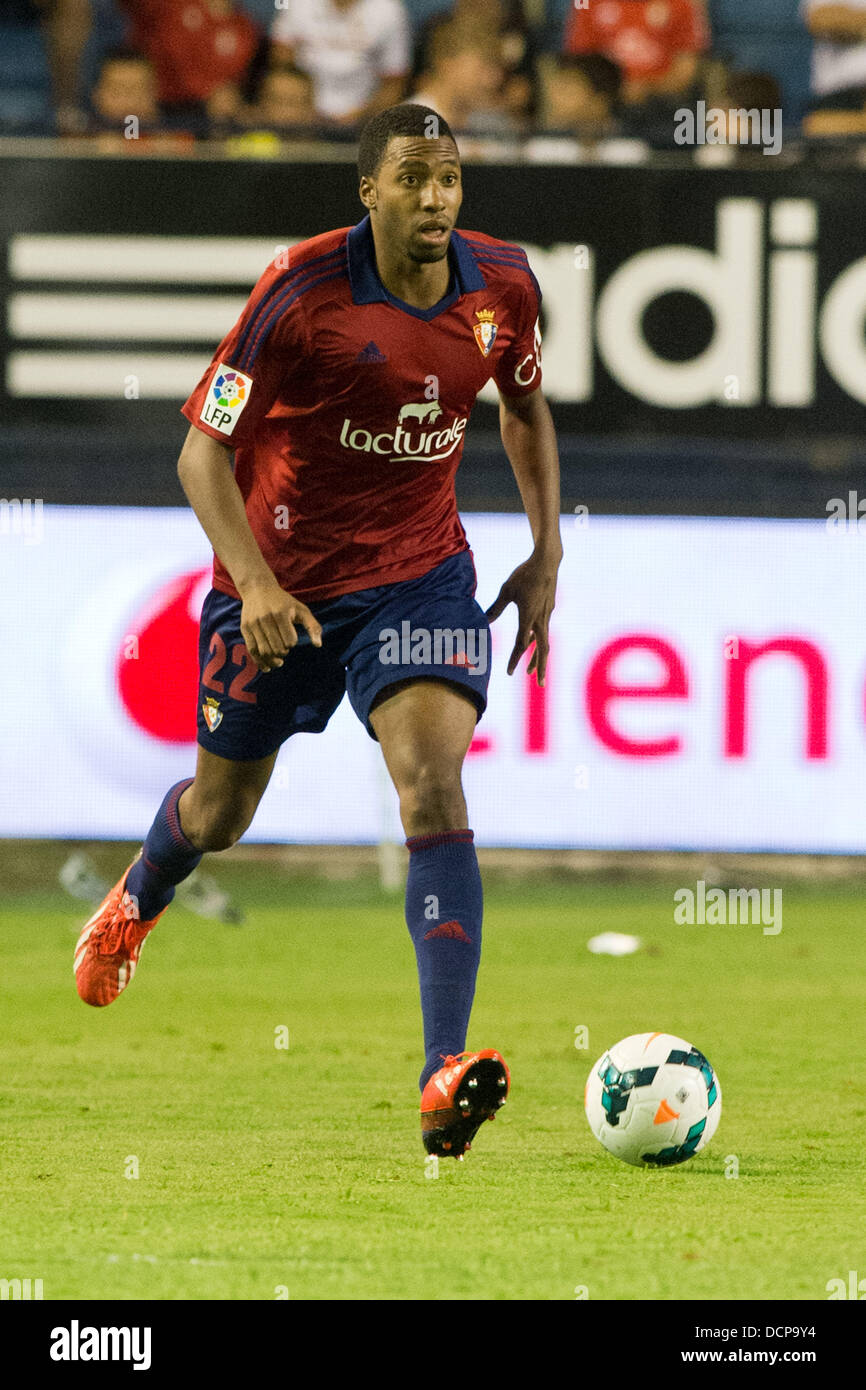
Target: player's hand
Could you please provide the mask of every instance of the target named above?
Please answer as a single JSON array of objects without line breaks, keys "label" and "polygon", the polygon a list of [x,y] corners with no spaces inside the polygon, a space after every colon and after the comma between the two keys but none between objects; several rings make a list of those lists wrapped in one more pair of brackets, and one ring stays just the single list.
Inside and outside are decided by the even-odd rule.
[{"label": "player's hand", "polygon": [[535,553],[525,562],[516,568],[502,586],[496,599],[486,613],[488,620],[493,622],[511,602],[516,603],[518,611],[518,633],[507,667],[508,676],[512,675],[525,651],[534,641],[534,648],[527,670],[536,673],[537,685],[544,685],[549,648],[548,633],[550,615],[555,604],[557,571],[562,557],[561,551],[551,556]]},{"label": "player's hand", "polygon": [[248,586],[242,594],[241,632],[252,660],[259,670],[268,671],[281,666],[287,654],[298,642],[297,624],[306,629],[314,646],[321,646],[321,626],[308,607],[281,588],[275,580]]}]

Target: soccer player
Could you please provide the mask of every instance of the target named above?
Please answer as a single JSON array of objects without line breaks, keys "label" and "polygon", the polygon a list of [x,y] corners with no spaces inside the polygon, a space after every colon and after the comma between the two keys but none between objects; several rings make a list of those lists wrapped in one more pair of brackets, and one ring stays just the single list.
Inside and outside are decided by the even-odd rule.
[{"label": "soccer player", "polygon": [[[482,1121],[493,1116],[508,1092],[509,1072],[498,1051],[464,1052],[481,946],[482,888],[461,782],[461,767],[487,699],[489,624],[513,601],[519,613],[509,675],[533,643],[528,669],[543,684],[560,547],[558,452],[550,412],[540,388],[539,288],[521,248],[481,233],[454,230],[462,200],[459,150],[444,120],[424,105],[401,104],[374,115],[362,132],[359,154],[360,198],[368,213],[358,225],[313,237],[271,263],[182,411],[191,424],[179,461],[181,484],[215,551],[213,586],[201,611],[197,773],[168,790],[137,858],[84,928],[74,954],[78,993],[92,1006],[108,1005],[131,982],[144,940],[204,853],[234,845],[250,824],[283,742],[297,731],[322,731],[347,691],[354,711],[380,747],[398,795],[409,855],[405,914],[418,962],[426,1057],[420,1078],[422,1135],[427,1152],[461,1158]],[[505,581],[487,615],[477,603],[475,565],[456,508],[454,479],[474,398],[491,376],[499,387],[501,433],[530,521],[535,549]]]}]

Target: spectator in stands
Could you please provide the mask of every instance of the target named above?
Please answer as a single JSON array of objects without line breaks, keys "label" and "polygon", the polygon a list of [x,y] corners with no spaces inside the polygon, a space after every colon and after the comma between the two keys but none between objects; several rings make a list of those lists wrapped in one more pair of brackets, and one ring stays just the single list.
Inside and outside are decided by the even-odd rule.
[{"label": "spectator in stands", "polygon": [[205,133],[210,105],[210,118],[225,124],[234,118],[248,74],[265,49],[266,36],[232,0],[115,0],[45,0],[46,30],[61,132],[80,128],[80,76],[85,49],[103,27],[122,16],[127,22],[126,44],[149,59],[157,76],[158,97],[163,116],[172,125]]},{"label": "spectator in stands", "polygon": [[503,73],[500,101],[505,111],[518,123],[527,124],[537,113],[539,101],[535,43],[532,29],[526,17],[524,0],[454,0],[448,12],[434,15],[421,26],[415,44],[412,82],[413,90],[425,80],[432,67],[432,45],[437,32],[449,23],[486,25],[497,34],[496,44]]},{"label": "spectator in stands", "polygon": [[160,115],[157,97],[157,80],[152,64],[146,56],[131,49],[120,49],[106,55],[101,66],[99,76],[91,96],[91,104],[93,112],[92,130],[113,131],[122,134],[125,123],[133,117],[142,133],[152,132],[160,125]]},{"label": "spectator in stands", "polygon": [[95,80],[92,62],[90,74],[85,78],[85,51],[97,28],[102,39],[100,56],[123,44],[126,25],[112,0],[33,0],[34,9],[38,6],[41,13],[46,50],[50,70],[56,130],[62,135],[81,134],[91,129],[92,119],[88,96]]},{"label": "spectator in stands", "polygon": [[252,128],[286,134],[314,133],[318,120],[315,107],[313,80],[309,74],[289,64],[281,64],[272,67],[265,75],[257,102],[246,114],[245,123]]},{"label": "spectator in stands", "polygon": [[[225,82],[214,88],[204,103],[204,133],[210,138],[222,138],[243,129],[243,118],[245,106],[242,86],[236,82]],[[180,113],[181,121],[185,107],[174,109]]]},{"label": "spectator in stands", "polygon": [[118,0],[131,22],[130,43],[149,57],[157,74],[160,105],[171,123],[197,129],[203,116],[206,123],[227,127],[233,122],[241,103],[242,87],[264,37],[250,18],[231,0],[140,0]]},{"label": "spectator in stands", "polygon": [[562,55],[546,80],[544,129],[551,133],[572,135],[582,141],[593,141],[612,137],[620,133],[621,123],[618,118],[623,79],[622,69],[616,62],[600,53]]},{"label": "spectator in stands", "polygon": [[729,72],[725,81],[722,106],[726,113],[726,132],[728,143],[743,149],[760,147],[755,137],[755,120],[748,113],[776,113],[782,110],[781,89],[776,79],[770,74],[757,71]]},{"label": "spectator in stands", "polygon": [[866,0],[846,0],[842,3],[829,3],[825,0],[801,0],[801,14],[814,41],[811,74],[812,109],[803,122],[807,135],[842,135],[866,132]]},{"label": "spectator in stands", "polygon": [[519,128],[502,104],[503,68],[498,56],[496,31],[483,24],[461,24],[453,21],[435,30],[430,46],[430,70],[423,76],[419,89],[410,96],[409,101],[429,106],[441,114],[452,129],[475,135],[515,135]]},{"label": "spectator in stands", "polygon": [[354,128],[376,112],[399,102],[404,93],[410,68],[410,49],[408,21],[402,0],[286,0],[271,28],[272,60],[278,64],[290,63],[308,73],[313,78],[317,116],[344,127]]},{"label": "spectator in stands", "polygon": [[167,132],[162,127],[162,119],[157,97],[157,76],[147,56],[130,49],[117,49],[106,54],[101,63],[98,77],[90,99],[91,111],[85,133],[92,138],[102,153],[134,153],[155,147],[180,153],[189,148],[190,139],[177,132]]},{"label": "spectator in stands", "polygon": [[752,162],[756,156],[764,156],[765,149],[778,154],[782,146],[782,102],[780,85],[772,75],[758,71],[727,71],[714,93],[708,115],[706,142],[695,146],[694,155],[696,163],[705,166],[727,166]]},{"label": "spectator in stands", "polygon": [[587,7],[572,7],[565,27],[564,52],[570,54],[601,53],[617,62],[624,71],[623,101],[632,105],[657,103],[663,105],[685,100],[696,94],[700,68],[700,55],[709,47],[708,27],[702,0],[593,0]]},{"label": "spectator in stands", "polygon": [[46,50],[50,69],[55,123],[59,134],[80,134],[89,126],[89,118],[84,106],[80,71],[81,57],[90,29],[91,21],[89,0],[47,0],[42,10]]}]

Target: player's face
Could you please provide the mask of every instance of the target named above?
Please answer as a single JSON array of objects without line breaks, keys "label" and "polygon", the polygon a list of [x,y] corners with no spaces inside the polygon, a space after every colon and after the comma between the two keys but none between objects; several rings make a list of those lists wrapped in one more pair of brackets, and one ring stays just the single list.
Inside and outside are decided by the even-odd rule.
[{"label": "player's face", "polygon": [[370,196],[365,199],[368,207],[375,208],[378,225],[389,243],[415,262],[435,262],[445,257],[462,200],[461,172],[457,148],[452,140],[411,137],[393,137],[390,141],[376,178],[368,181]]}]

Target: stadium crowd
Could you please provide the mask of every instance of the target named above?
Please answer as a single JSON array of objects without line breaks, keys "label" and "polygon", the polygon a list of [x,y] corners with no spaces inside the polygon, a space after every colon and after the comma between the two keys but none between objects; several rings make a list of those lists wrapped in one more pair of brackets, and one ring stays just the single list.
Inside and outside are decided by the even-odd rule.
[{"label": "stadium crowd", "polygon": [[[783,72],[740,61],[711,21],[738,0],[6,0],[0,36],[0,133],[87,138],[104,150],[187,150],[198,142],[220,140],[237,152],[270,153],[302,138],[352,142],[368,116],[401,100],[417,100],[436,108],[463,136],[514,141],[563,138],[589,145],[624,138],[654,147],[674,147],[675,112],[702,100],[711,106],[779,110],[791,125]],[[807,135],[848,135],[866,131],[866,0],[778,0],[810,45],[811,89],[802,125]],[[37,71],[41,62],[50,99],[41,112],[12,74],[18,52]]]}]

